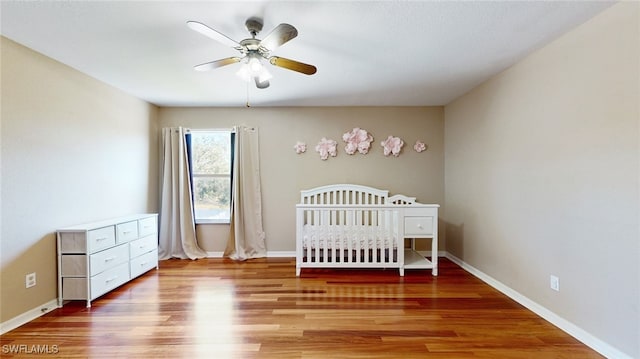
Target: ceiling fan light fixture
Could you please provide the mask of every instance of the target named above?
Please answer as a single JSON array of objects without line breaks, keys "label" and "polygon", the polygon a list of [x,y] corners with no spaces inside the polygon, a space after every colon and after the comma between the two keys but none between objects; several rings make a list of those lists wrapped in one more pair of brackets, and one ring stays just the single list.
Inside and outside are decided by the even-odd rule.
[{"label": "ceiling fan light fixture", "polygon": [[262,68],[259,74],[258,73],[258,78],[260,82],[264,82],[269,80],[273,77],[270,72],[265,68],[267,67],[262,66]]},{"label": "ceiling fan light fixture", "polygon": [[258,57],[254,55],[248,55],[247,59],[236,73],[236,75],[246,82],[253,81],[256,77],[259,82],[263,82],[267,81],[273,77],[271,74],[262,63]]},{"label": "ceiling fan light fixture", "polygon": [[237,76],[244,81],[247,82],[251,81],[252,77],[249,68],[248,64],[242,64],[242,66],[240,68],[236,73]]},{"label": "ceiling fan light fixture", "polygon": [[257,57],[253,56],[251,56],[248,61],[248,68],[250,72],[254,75],[259,75],[263,69],[263,67],[260,61]]}]

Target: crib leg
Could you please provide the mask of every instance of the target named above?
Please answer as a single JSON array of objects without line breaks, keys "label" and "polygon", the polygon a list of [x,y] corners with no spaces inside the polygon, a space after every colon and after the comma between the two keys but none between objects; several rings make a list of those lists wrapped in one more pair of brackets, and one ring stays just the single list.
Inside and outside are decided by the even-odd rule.
[{"label": "crib leg", "polygon": [[400,276],[404,276],[404,267],[400,267],[399,270]]},{"label": "crib leg", "polygon": [[296,266],[296,276],[299,277],[301,273],[301,268],[300,266]]},{"label": "crib leg", "polygon": [[436,267],[432,269],[432,276],[438,276],[438,271],[437,267]]}]

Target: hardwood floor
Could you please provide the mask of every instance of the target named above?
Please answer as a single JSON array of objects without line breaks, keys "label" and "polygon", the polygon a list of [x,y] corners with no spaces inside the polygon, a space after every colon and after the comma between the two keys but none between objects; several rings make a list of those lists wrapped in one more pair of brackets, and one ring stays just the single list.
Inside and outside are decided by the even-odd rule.
[{"label": "hardwood floor", "polygon": [[161,358],[514,358],[603,358],[599,354],[474,277],[446,259],[441,258],[440,276],[432,277],[429,271],[407,271],[403,279],[396,270],[303,270],[301,278],[295,278],[295,260],[288,258],[270,258],[239,262],[223,259],[160,261],[160,270],[152,271],[93,302],[91,308],[85,308],[85,301],[72,302],[0,337],[3,358]]}]

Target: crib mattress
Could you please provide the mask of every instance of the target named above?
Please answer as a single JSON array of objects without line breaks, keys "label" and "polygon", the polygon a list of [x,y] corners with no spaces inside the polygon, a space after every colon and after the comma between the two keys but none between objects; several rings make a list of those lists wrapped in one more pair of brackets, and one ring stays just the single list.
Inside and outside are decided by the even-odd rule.
[{"label": "crib mattress", "polygon": [[396,233],[390,232],[388,228],[380,226],[337,225],[327,226],[318,226],[306,224],[303,228],[302,244],[305,249],[309,247],[313,249],[319,248],[340,249],[364,249],[397,248],[398,238]]}]

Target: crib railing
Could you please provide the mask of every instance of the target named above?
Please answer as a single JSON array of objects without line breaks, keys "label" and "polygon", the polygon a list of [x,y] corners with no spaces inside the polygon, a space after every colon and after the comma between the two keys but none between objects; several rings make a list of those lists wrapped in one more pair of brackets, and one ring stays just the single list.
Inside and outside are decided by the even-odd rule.
[{"label": "crib railing", "polygon": [[296,208],[296,237],[297,275],[303,267],[370,268],[400,268],[402,273],[404,258],[403,226],[401,222],[403,207],[396,205],[344,205],[298,204]]}]

